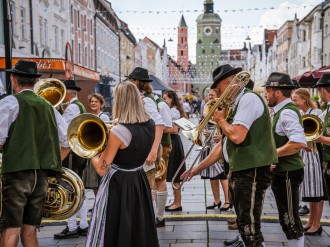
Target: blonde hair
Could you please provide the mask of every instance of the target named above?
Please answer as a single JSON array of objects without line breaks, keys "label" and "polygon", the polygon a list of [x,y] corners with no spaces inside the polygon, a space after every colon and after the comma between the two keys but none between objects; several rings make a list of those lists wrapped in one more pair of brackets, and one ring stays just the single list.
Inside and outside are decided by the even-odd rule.
[{"label": "blonde hair", "polygon": [[132,83],[128,81],[125,81],[120,83],[115,87],[114,92],[114,100],[113,115],[114,119],[118,119],[118,122],[127,124],[140,123],[147,122],[150,118],[148,114],[146,113],[140,93],[137,87]]},{"label": "blonde hair", "polygon": [[296,94],[300,97],[306,101],[307,102],[305,102],[307,106],[313,109],[317,108],[316,107],[311,98],[310,94],[307,89],[302,88],[298,88],[300,89],[296,89],[293,93],[294,94]]}]

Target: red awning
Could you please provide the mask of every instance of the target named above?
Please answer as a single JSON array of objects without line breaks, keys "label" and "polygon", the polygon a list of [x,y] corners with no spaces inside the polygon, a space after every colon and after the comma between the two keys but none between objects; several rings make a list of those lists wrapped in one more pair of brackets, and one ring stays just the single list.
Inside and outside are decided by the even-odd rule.
[{"label": "red awning", "polygon": [[313,71],[309,71],[302,74],[292,79],[298,81],[301,86],[306,87],[310,87],[315,85],[317,81],[321,78],[324,73],[330,73],[330,66],[325,66]]}]

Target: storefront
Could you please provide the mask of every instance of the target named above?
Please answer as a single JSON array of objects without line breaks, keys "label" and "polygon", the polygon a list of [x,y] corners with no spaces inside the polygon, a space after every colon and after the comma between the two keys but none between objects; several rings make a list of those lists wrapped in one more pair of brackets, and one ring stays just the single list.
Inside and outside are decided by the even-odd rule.
[{"label": "storefront", "polygon": [[[98,72],[93,71],[77,65],[74,65],[72,70],[74,78],[76,81],[78,86],[82,89],[79,93],[78,96],[80,100],[86,107],[88,110],[88,95],[89,95],[95,92],[95,88],[99,81],[100,80]],[[12,66],[16,66],[15,65],[19,59],[23,59],[35,61],[38,65],[39,72],[43,74],[41,78],[55,78],[64,81],[68,72],[65,65],[66,61],[65,59],[40,58],[39,58],[12,58]],[[1,57],[0,60],[0,78],[3,83],[5,89],[5,85],[7,85],[5,81],[5,58]]]}]

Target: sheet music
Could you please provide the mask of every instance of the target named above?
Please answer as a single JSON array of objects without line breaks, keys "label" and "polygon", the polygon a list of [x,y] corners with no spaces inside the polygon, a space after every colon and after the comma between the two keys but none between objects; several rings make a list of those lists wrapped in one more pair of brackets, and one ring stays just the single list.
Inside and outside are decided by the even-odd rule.
[{"label": "sheet music", "polygon": [[195,128],[197,126],[185,118],[181,118],[172,122],[183,130],[190,130]]}]

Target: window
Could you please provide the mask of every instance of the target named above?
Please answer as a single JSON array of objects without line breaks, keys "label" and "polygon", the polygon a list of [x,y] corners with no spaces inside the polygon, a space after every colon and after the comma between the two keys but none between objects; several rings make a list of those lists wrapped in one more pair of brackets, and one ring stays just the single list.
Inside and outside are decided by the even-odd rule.
[{"label": "window", "polygon": [[92,37],[93,34],[93,27],[92,18],[90,21],[90,33]]},{"label": "window", "polygon": [[90,63],[91,65],[91,69],[95,68],[94,67],[94,53],[92,49],[91,52],[91,59]]},{"label": "window", "polygon": [[16,35],[17,35],[17,25],[15,25],[16,17],[16,7],[15,2],[11,1],[10,3],[10,7],[11,19],[14,21],[12,25],[13,30],[13,34]]},{"label": "window", "polygon": [[53,40],[53,49],[54,51],[58,51],[58,38],[59,40],[58,34],[59,36],[58,32],[58,28],[57,26],[53,26],[54,31]]},{"label": "window", "polygon": [[70,18],[72,25],[73,23],[74,13],[73,9],[73,5],[70,6],[71,10],[71,14]]},{"label": "window", "polygon": [[204,50],[203,48],[202,53],[205,54],[205,49]]},{"label": "window", "polygon": [[62,28],[61,31],[61,44],[60,42],[61,49],[61,53],[64,54],[65,42],[65,32]]},{"label": "window", "polygon": [[85,66],[88,67],[88,56],[87,47],[85,47],[84,56],[85,57],[85,61],[83,62],[85,62]]},{"label": "window", "polygon": [[213,48],[211,51],[213,55],[215,51],[215,50]]},{"label": "window", "polygon": [[44,42],[45,46],[48,46],[48,22],[45,18],[44,20]]},{"label": "window", "polygon": [[181,43],[183,43],[183,37],[181,37]]},{"label": "window", "polygon": [[306,30],[302,30],[302,41],[306,41]]},{"label": "window", "polygon": [[24,7],[21,7],[20,11],[21,19],[21,32],[22,38],[27,38],[26,35],[26,11]]},{"label": "window", "polygon": [[181,56],[183,56],[183,51],[181,49]]},{"label": "window", "polygon": [[45,45],[44,28],[44,21],[42,17],[39,17],[39,23],[40,39],[40,43],[41,45]]},{"label": "window", "polygon": [[87,31],[87,19],[85,15],[84,18],[84,31]]},{"label": "window", "polygon": [[79,42],[78,47],[78,63],[81,64],[81,45]]},{"label": "window", "polygon": [[325,26],[324,33],[325,38],[328,34],[328,24],[326,24]]},{"label": "window", "polygon": [[79,29],[80,27],[80,13],[78,9],[77,14],[77,25]]}]

